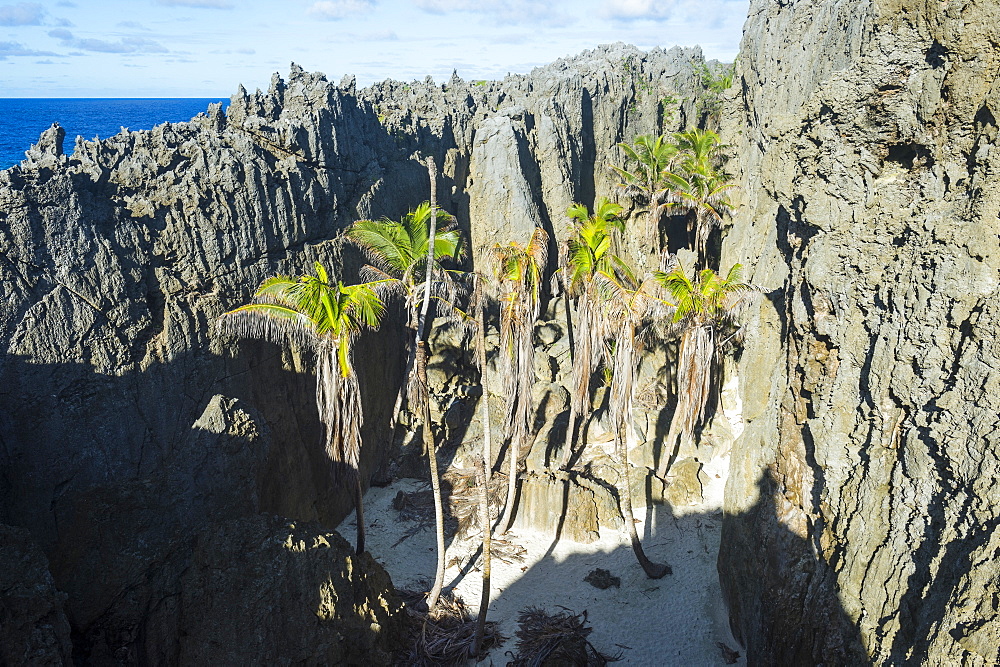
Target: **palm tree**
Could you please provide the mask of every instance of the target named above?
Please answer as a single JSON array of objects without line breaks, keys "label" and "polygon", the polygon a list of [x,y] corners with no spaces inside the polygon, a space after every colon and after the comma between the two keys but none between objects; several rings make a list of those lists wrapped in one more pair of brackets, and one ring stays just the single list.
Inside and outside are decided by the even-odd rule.
[{"label": "palm tree", "polygon": [[710,130],[693,129],[674,135],[679,154],[679,168],[664,174],[666,205],[679,209],[686,214],[688,236],[694,238],[696,254],[701,265],[707,267],[707,239],[712,228],[722,226],[722,219],[734,207],[727,197],[728,191],[735,187],[727,175],[717,167],[720,146],[718,135]]},{"label": "palm tree", "polygon": [[470,657],[477,661],[484,633],[490,599],[491,565],[491,520],[488,503],[488,475],[489,465],[485,462],[481,462],[476,466],[477,482],[479,489],[479,500],[480,520],[483,531],[483,563],[480,606],[472,646],[470,650]]},{"label": "palm tree", "polygon": [[714,371],[718,364],[719,354],[740,330],[736,325],[736,315],[746,296],[756,288],[742,281],[742,264],[733,265],[724,279],[708,268],[698,273],[694,280],[689,279],[682,266],[678,266],[669,272],[656,272],[656,280],[668,291],[675,303],[673,322],[682,327],[678,359],[677,393],[678,399],[657,471],[658,477],[665,478],[672,452],[689,442],[696,428],[704,422],[707,405],[713,389]]},{"label": "palm tree", "polygon": [[[450,273],[442,268],[441,260],[456,259],[461,255],[460,234],[453,226],[455,218],[437,208],[436,195],[437,170],[432,156],[427,164],[431,186],[430,201],[421,204],[398,221],[385,218],[378,221],[364,220],[355,222],[347,232],[347,239],[360,247],[371,263],[361,269],[364,276],[386,280],[399,287],[405,298],[408,317],[407,325],[415,336],[408,355],[406,370],[407,382],[399,390],[393,412],[394,424],[405,394],[416,398],[416,405],[410,406],[421,413],[424,447],[428,457],[434,499],[438,553],[435,580],[427,599],[428,607],[433,609],[442,589],[445,569],[444,524],[436,451],[431,424],[426,368],[427,358],[425,335],[427,316],[432,298],[452,308],[456,284]],[[446,228],[437,230],[437,220],[440,215],[446,220]]]},{"label": "palm tree", "polygon": [[613,169],[623,181],[617,185],[628,195],[645,202],[647,215],[646,236],[647,243],[660,253],[659,222],[665,206],[665,178],[678,152],[678,146],[667,139],[666,134],[654,138],[650,135],[641,135],[636,137],[633,144],[619,143],[618,147],[625,153],[627,162],[635,164],[631,171],[612,165]]},{"label": "palm tree", "polygon": [[715,168],[719,167],[720,150],[724,147],[718,134],[713,131],[692,128],[683,132],[673,133],[673,140],[680,157],[682,168],[691,169],[690,165]]},{"label": "palm tree", "polygon": [[462,254],[460,232],[454,227],[455,219],[448,213],[436,209],[435,221],[445,219],[444,229],[435,229],[433,248],[433,259],[429,259],[432,207],[430,202],[423,202],[400,219],[358,220],[346,231],[346,239],[359,247],[370,263],[362,269],[363,276],[370,279],[397,278],[400,282],[407,312],[407,326],[412,337],[408,342],[406,373],[409,382],[401,386],[394,405],[391,424],[395,424],[404,399],[416,379],[413,373],[416,352],[415,341],[427,278],[427,265],[431,266],[431,296],[450,301],[455,290],[455,282],[450,273],[442,268],[441,262],[447,259],[459,259]]},{"label": "palm tree", "polygon": [[357,526],[356,553],[364,552],[365,534],[362,503],[362,487],[359,469],[363,415],[358,380],[351,361],[352,343],[363,328],[378,328],[385,309],[378,292],[386,285],[381,281],[347,286],[340,282],[332,283],[324,266],[315,262],[316,275],[304,275],[296,279],[281,275],[266,279],[255,292],[253,302],[225,313],[218,320],[219,329],[233,335],[282,343],[291,341],[312,349],[317,354],[317,374],[316,397],[320,420],[324,427],[324,445],[327,456],[332,463],[332,472],[335,483],[342,477],[354,485]]},{"label": "palm tree", "polygon": [[500,298],[500,336],[501,348],[499,369],[504,385],[504,395],[509,398],[506,422],[506,428],[509,441],[509,476],[507,500],[500,524],[504,531],[509,530],[513,517],[518,461],[531,435],[532,399],[532,387],[534,380],[534,350],[533,341],[534,325],[540,313],[540,296],[543,274],[546,266],[548,235],[542,228],[536,227],[526,246],[512,241],[507,245],[496,244],[488,253]]},{"label": "palm tree", "polygon": [[595,278],[601,298],[602,328],[608,343],[603,346],[606,366],[612,370],[609,398],[609,410],[616,437],[616,455],[619,465],[619,495],[623,520],[636,557],[647,576],[656,579],[671,573],[670,566],[651,562],[645,555],[636,530],[629,473],[628,451],[632,448],[635,438],[632,415],[641,341],[640,335],[657,317],[665,312],[667,303],[653,294],[657,284],[652,278],[639,283],[630,271],[609,272],[601,270]]},{"label": "palm tree", "polygon": [[472,299],[472,304],[475,314],[475,332],[476,360],[480,370],[480,382],[482,390],[481,417],[483,424],[483,442],[482,457],[485,467],[484,474],[486,483],[490,483],[492,463],[492,431],[491,426],[487,372],[487,353],[485,339],[485,315],[487,294],[483,284],[485,277],[481,274],[475,272],[472,276],[474,283]]},{"label": "palm tree", "polygon": [[624,226],[619,216],[623,207],[602,197],[592,216],[585,205],[575,204],[568,209],[567,215],[577,223],[572,236],[567,242],[568,250],[566,263],[563,267],[568,296],[576,296],[577,322],[573,328],[576,345],[573,355],[573,369],[570,414],[561,460],[560,468],[565,468],[569,463],[576,438],[578,416],[584,424],[590,408],[590,378],[600,360],[601,347],[593,311],[597,299],[595,277],[599,271],[614,272],[624,266],[620,259],[612,252],[614,233],[624,231]]}]

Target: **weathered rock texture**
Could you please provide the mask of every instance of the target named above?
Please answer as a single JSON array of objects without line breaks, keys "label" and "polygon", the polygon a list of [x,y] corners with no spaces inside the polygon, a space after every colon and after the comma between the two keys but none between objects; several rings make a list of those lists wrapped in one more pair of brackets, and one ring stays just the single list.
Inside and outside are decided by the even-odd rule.
[{"label": "weathered rock texture", "polygon": [[734,630],[745,644],[750,662],[758,664],[997,664],[1000,659],[1000,510],[1000,420],[998,297],[1000,186],[997,118],[1000,114],[1000,5],[987,1],[862,0],[821,2],[753,0],[741,50],[741,91],[731,136],[739,154],[745,204],[725,245],[724,265],[742,260],[752,268],[749,278],[771,290],[754,321],[740,367],[746,433],[734,448],[719,569],[730,605]]},{"label": "weathered rock texture", "polygon": [[[398,216],[427,197],[427,175],[419,156],[432,154],[442,168],[441,201],[471,234],[474,264],[480,246],[543,225],[556,240],[568,232],[564,209],[574,200],[590,204],[613,186],[606,164],[617,160],[616,142],[685,125],[695,114],[697,49],[643,52],[616,44],[502,82],[386,83],[358,92],[351,77],[338,86],[294,66],[286,82],[276,75],[268,92],[237,92],[225,113],[216,105],[191,122],[120,134],[97,143],[78,139],[71,153],[63,152],[63,131],[57,126],[46,132],[21,165],[0,173],[0,381],[0,520],[27,528],[48,556],[56,586],[69,595],[66,607],[79,655],[98,662],[120,655],[170,655],[157,613],[172,614],[183,573],[193,566],[190,537],[233,520],[268,513],[333,525],[351,508],[348,491],[332,487],[320,446],[310,359],[296,351],[220,337],[212,329],[214,317],[243,301],[263,278],[277,272],[301,274],[316,260],[339,264],[338,233],[356,217]],[[388,414],[402,371],[399,325],[390,324],[358,341],[356,357],[366,413],[362,473],[365,478],[383,466],[389,444]],[[345,251],[342,275],[351,280],[359,258]],[[191,657],[216,655],[191,645]]]},{"label": "weathered rock texture", "polygon": [[56,590],[45,556],[24,529],[0,524],[0,664],[16,667],[36,665],[58,665],[71,664],[70,626],[64,611],[66,594]]}]

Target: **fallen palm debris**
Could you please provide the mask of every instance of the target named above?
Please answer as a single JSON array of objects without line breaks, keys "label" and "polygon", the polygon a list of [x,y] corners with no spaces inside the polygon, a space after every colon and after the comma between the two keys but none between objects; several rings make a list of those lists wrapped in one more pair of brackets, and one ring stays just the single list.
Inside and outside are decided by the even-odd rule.
[{"label": "fallen palm debris", "polygon": [[[440,597],[434,609],[425,614],[409,609],[410,614],[414,621],[414,634],[409,654],[401,663],[409,667],[452,666],[465,665],[469,659],[476,628],[476,621],[460,598],[447,594]],[[505,639],[499,632],[496,623],[487,621],[480,649],[480,656],[501,645]]]},{"label": "fallen palm debris", "polygon": [[518,638],[517,653],[507,667],[541,667],[551,665],[570,665],[584,667],[599,667],[621,659],[621,653],[611,656],[602,653],[588,641],[587,637],[593,630],[587,626],[587,611],[577,614],[563,606],[559,608],[565,610],[552,615],[537,607],[527,607],[518,616],[519,629],[516,634]]}]

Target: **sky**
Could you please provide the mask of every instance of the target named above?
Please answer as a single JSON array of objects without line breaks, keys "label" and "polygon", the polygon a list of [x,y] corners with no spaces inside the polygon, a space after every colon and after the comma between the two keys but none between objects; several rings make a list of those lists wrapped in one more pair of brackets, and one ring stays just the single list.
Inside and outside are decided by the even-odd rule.
[{"label": "sky", "polygon": [[601,44],[624,41],[642,48],[701,45],[706,57],[730,62],[736,55],[750,0],[347,0],[47,0],[32,2],[0,1],[0,97],[229,97],[241,83],[249,90],[268,87],[273,71],[286,77],[291,61],[338,82],[344,74],[355,74],[359,87],[389,78],[406,81],[432,76],[437,82],[445,82],[455,69],[463,79],[499,79],[509,73],[521,73]]}]

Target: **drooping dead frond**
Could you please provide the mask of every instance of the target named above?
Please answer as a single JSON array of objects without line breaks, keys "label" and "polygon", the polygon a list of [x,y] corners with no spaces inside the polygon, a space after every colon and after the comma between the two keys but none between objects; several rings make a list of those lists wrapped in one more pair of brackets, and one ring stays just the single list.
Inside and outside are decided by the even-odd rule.
[{"label": "drooping dead frond", "polygon": [[526,246],[513,241],[507,245],[497,244],[490,249],[487,254],[500,295],[500,334],[501,352],[498,365],[503,382],[504,391],[509,398],[506,419],[506,428],[510,444],[508,494],[502,522],[505,531],[512,524],[518,461],[528,444],[531,429],[532,405],[532,387],[534,380],[534,347],[533,342],[534,324],[540,313],[540,296],[547,255],[548,236],[542,228],[536,227]]},{"label": "drooping dead frond", "polygon": [[327,456],[332,463],[335,481],[340,479],[346,471],[357,471],[360,459],[361,439],[361,428],[363,424],[363,415],[359,385],[353,369],[345,376],[341,373],[334,345],[325,340],[320,347],[317,359],[317,385],[316,400],[321,422],[324,426],[324,445]]},{"label": "drooping dead frond", "polygon": [[571,665],[585,667],[599,667],[621,659],[621,654],[610,656],[601,652],[589,642],[588,637],[593,630],[588,626],[587,611],[577,614],[562,606],[563,611],[550,615],[540,608],[528,607],[521,612],[518,618],[519,628],[516,634],[518,639],[517,653],[509,664],[515,667],[539,667],[543,665]]},{"label": "drooping dead frond", "polygon": [[314,349],[319,340],[309,318],[303,314],[284,306],[268,303],[254,303],[239,307],[220,316],[216,321],[216,326],[220,332],[242,338],[262,340],[279,344],[292,343],[307,349]]}]

